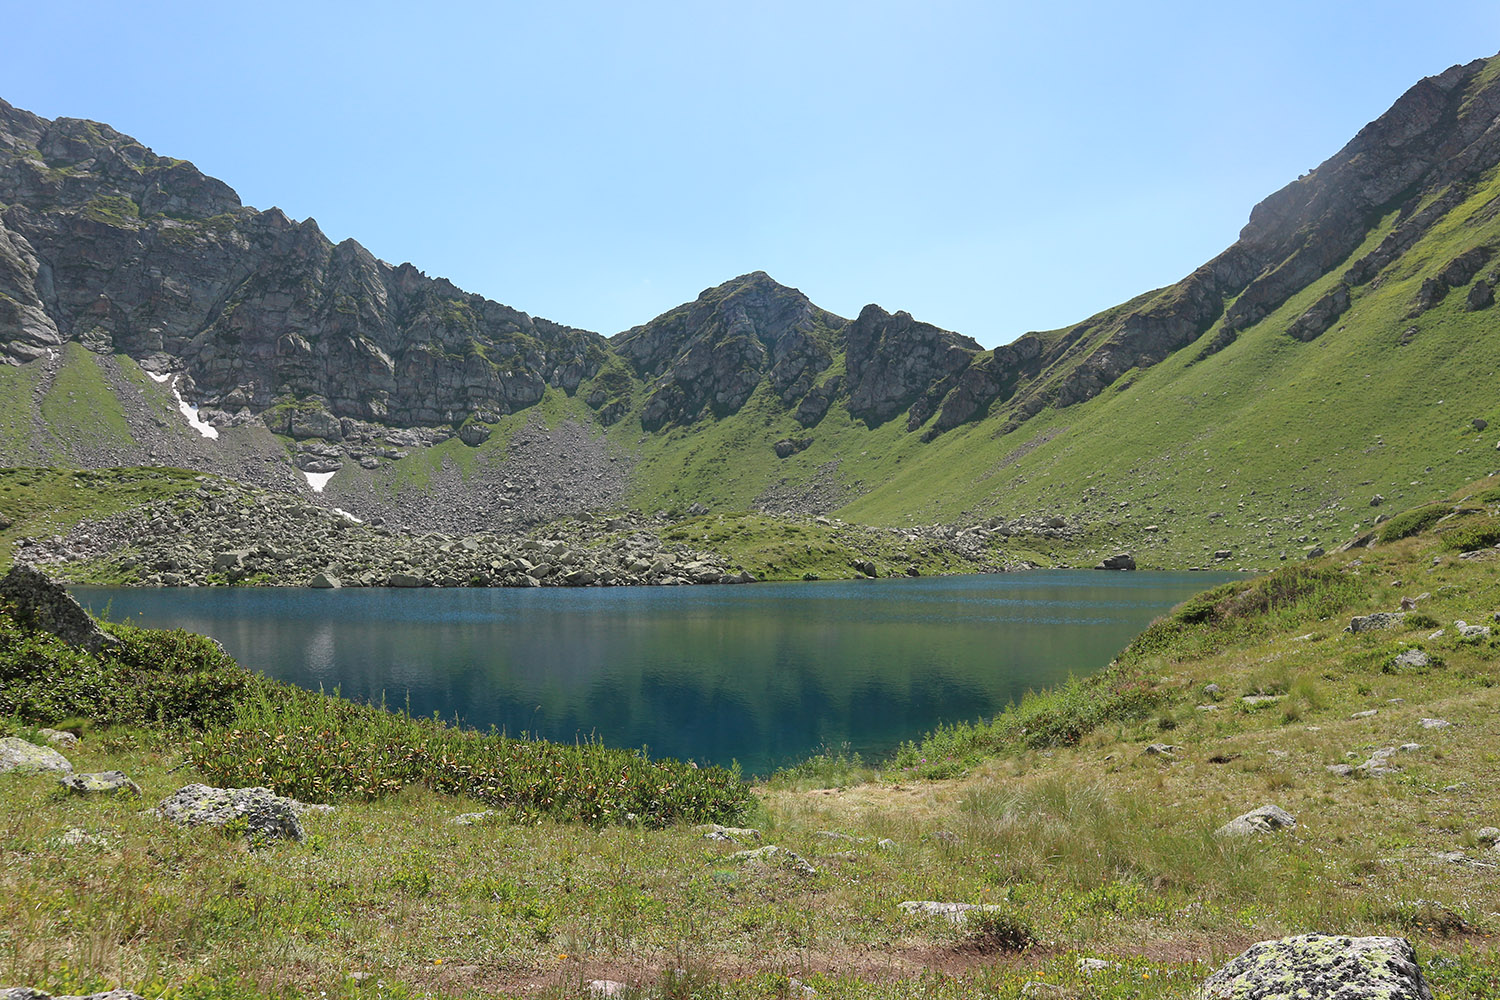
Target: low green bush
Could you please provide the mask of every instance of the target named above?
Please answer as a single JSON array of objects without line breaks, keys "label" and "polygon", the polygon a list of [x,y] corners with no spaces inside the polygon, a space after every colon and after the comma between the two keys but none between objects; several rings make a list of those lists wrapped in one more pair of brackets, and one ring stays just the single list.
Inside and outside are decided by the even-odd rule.
[{"label": "low green bush", "polygon": [[1362,578],[1329,566],[1293,565],[1254,579],[1230,583],[1194,596],[1144,630],[1120,655],[1121,662],[1139,662],[1151,657],[1191,658],[1209,653],[1231,640],[1244,638],[1335,615],[1360,599],[1369,588]]},{"label": "low green bush", "polygon": [[1420,533],[1429,529],[1444,517],[1453,512],[1451,505],[1439,504],[1420,507],[1396,515],[1382,525],[1378,537],[1380,543],[1391,543]]},{"label": "low green bush", "polygon": [[1451,551],[1465,552],[1493,546],[1500,542],[1500,519],[1489,517],[1467,519],[1439,533],[1443,547]]},{"label": "low green bush", "polygon": [[750,806],[749,788],[736,772],[718,767],[701,768],[673,760],[651,760],[640,752],[607,748],[594,742],[569,745],[456,728],[405,713],[271,683],[242,705],[232,724],[207,731],[196,742],[191,755],[196,766],[215,780],[228,784],[258,784],[306,801],[325,802],[343,798],[374,799],[419,784],[443,793],[465,795],[527,821],[543,817],[601,825],[637,820],[650,825],[734,820]]}]

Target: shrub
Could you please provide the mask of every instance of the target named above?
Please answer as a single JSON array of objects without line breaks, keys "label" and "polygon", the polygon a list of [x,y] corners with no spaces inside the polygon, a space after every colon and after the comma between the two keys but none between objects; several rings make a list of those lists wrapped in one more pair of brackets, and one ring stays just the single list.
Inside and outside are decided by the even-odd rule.
[{"label": "shrub", "polygon": [[640,752],[607,748],[595,742],[568,745],[449,727],[440,722],[267,682],[260,694],[242,704],[233,724],[206,731],[191,750],[195,765],[216,781],[266,785],[285,795],[316,802],[345,798],[372,800],[417,784],[446,794],[465,795],[529,821],[544,817],[602,825],[637,820],[651,825],[734,820],[749,807],[749,790],[737,772],[718,767],[701,768],[673,760],[652,760]]},{"label": "shrub", "polygon": [[1389,543],[1415,535],[1427,530],[1452,512],[1453,508],[1448,505],[1439,504],[1421,507],[1398,514],[1382,525],[1378,537],[1380,543]]},{"label": "shrub", "polygon": [[1500,519],[1489,517],[1467,519],[1461,523],[1439,532],[1443,547],[1451,551],[1465,552],[1493,546],[1500,542]]}]

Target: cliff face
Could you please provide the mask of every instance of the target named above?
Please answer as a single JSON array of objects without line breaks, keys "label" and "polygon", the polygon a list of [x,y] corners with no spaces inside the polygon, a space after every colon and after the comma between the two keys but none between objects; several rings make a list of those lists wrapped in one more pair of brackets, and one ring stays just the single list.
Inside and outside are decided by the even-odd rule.
[{"label": "cliff face", "polygon": [[548,383],[571,391],[604,361],[603,338],[533,317],[423,275],[409,264],[393,268],[352,240],[334,246],[310,219],[296,224],[277,209],[261,212],[242,206],[232,189],[182,161],[162,157],[106,126],[71,118],[50,122],[0,102],[0,356],[14,364],[32,360],[67,341],[79,341],[94,351],[127,353],[151,370],[184,372],[192,381],[185,389],[210,409],[258,413],[293,398],[334,418],[346,417],[400,426],[463,422],[510,412],[537,402]]}]

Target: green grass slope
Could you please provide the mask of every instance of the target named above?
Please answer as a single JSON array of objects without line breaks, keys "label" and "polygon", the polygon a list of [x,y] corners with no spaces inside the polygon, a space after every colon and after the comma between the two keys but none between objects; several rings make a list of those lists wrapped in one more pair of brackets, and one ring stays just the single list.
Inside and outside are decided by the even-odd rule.
[{"label": "green grass slope", "polygon": [[[1214,563],[1263,569],[1360,532],[1382,513],[1371,501],[1400,505],[1440,496],[1500,465],[1495,430],[1478,431],[1475,419],[1500,426],[1500,413],[1489,388],[1500,361],[1500,308],[1466,310],[1467,287],[1454,288],[1438,306],[1408,318],[1424,281],[1473,246],[1500,245],[1500,178],[1494,172],[1377,279],[1354,289],[1352,306],[1330,330],[1306,344],[1286,334],[1291,323],[1336,284],[1348,266],[1379,244],[1398,222],[1394,213],[1372,229],[1363,245],[1272,314],[1215,352],[1206,351],[1223,333],[1218,323],[1191,345],[1151,368],[1130,371],[1093,400],[1044,410],[1007,434],[1003,410],[924,442],[898,418],[869,430],[836,402],[818,426],[803,429],[764,386],[735,415],[644,436],[632,414],[610,432],[638,457],[631,500],[645,510],[680,508],[697,501],[723,512],[775,504],[779,498],[816,497],[845,520],[882,525],[942,522],[974,523],[987,518],[1056,513],[1086,527],[1087,543],[1060,558],[1089,564],[1108,550],[1133,549],[1143,566],[1184,567]],[[782,439],[811,439],[803,451],[778,459],[772,446]]]},{"label": "green grass slope", "polygon": [[[117,655],[96,659],[0,620],[0,729],[35,739],[37,725],[67,726],[84,737],[68,754],[80,770],[126,769],[153,802],[191,781],[263,783],[339,804],[335,813],[305,817],[310,839],[247,850],[242,838],[167,825],[135,801],[69,798],[47,776],[0,776],[0,980],[77,993],[123,985],[165,997],[586,997],[593,979],[621,980],[644,998],[804,996],[798,981],[831,998],[1075,996],[1113,1000],[1188,1000],[1211,969],[1256,940],[1311,931],[1409,937],[1436,1000],[1488,1000],[1500,992],[1495,876],[1500,857],[1484,828],[1500,826],[1500,623],[1500,478],[1391,519],[1383,542],[1220,587],[1188,602],[1141,634],[1104,674],[1032,696],[992,721],[934,732],[883,764],[818,757],[737,794],[719,772],[662,764],[642,783],[599,783],[590,763],[646,769],[640,758],[486,737],[258,680],[191,635],[116,628],[125,643]],[[1214,833],[1230,817],[1270,802],[1294,814],[1295,828],[1241,839]],[[990,904],[995,910],[964,925],[903,913],[898,902],[922,899]],[[688,803],[760,830],[731,842],[704,839]],[[645,793],[639,826],[574,808]],[[1353,616],[1397,609],[1405,596],[1416,604],[1384,630],[1347,632]],[[474,827],[450,819],[497,802],[497,793],[529,796]],[[778,858],[735,856],[768,843],[797,853],[814,869]],[[62,840],[69,827],[102,839],[96,846]],[[1491,634],[1464,635],[1456,622],[1490,624]]]}]

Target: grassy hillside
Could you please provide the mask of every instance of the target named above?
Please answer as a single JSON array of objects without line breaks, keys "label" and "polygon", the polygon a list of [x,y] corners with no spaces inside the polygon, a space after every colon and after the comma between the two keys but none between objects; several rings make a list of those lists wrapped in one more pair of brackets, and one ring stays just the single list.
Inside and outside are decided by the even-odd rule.
[{"label": "grassy hillside", "polygon": [[[843,519],[869,524],[974,523],[990,517],[1057,513],[1088,526],[1089,543],[1072,556],[1081,563],[1115,548],[1133,548],[1144,566],[1183,567],[1213,563],[1215,551],[1232,550],[1228,565],[1267,568],[1365,530],[1382,511],[1370,505],[1378,495],[1395,507],[1440,496],[1500,464],[1494,431],[1475,429],[1476,419],[1500,426],[1500,412],[1486,386],[1500,362],[1496,308],[1466,311],[1466,288],[1455,288],[1435,307],[1409,318],[1423,283],[1467,249],[1500,242],[1500,176],[1493,172],[1377,280],[1354,289],[1352,307],[1325,333],[1306,344],[1286,334],[1289,325],[1336,284],[1348,266],[1381,243],[1399,221],[1393,212],[1343,262],[1220,350],[1209,350],[1223,335],[1222,323],[1157,366],[1128,372],[1099,396],[1082,404],[1047,408],[1009,433],[1001,433],[1010,415],[1000,404],[987,420],[959,427],[925,443],[898,418],[870,430],[836,403],[816,427],[803,429],[763,384],[739,413],[649,435],[641,433],[636,410],[610,430],[611,438],[637,457],[630,500],[647,511],[701,502],[718,511],[742,511],[786,497],[814,497]],[[778,459],[772,446],[782,439],[809,440],[804,450]]]},{"label": "grassy hillside", "polygon": [[[1412,938],[1437,1000],[1482,1000],[1500,992],[1495,879],[1500,857],[1481,828],[1500,826],[1500,622],[1500,480],[1489,480],[1391,522],[1378,544],[1221,587],[1187,603],[1140,635],[1105,674],[1031,697],[990,723],[930,733],[886,763],[819,757],[759,784],[735,822],[761,830],[737,844],[707,840],[689,825],[592,825],[525,809],[471,828],[447,822],[484,804],[482,789],[443,785],[442,757],[418,748],[457,739],[437,727],[308,695],[242,696],[247,679],[186,638],[128,630],[125,658],[101,665],[5,626],[0,632],[11,732],[71,720],[85,738],[70,754],[80,769],[125,768],[154,800],[193,780],[266,781],[340,803],[333,815],[307,817],[309,841],[250,850],[216,832],[170,827],[130,802],[64,798],[46,777],[0,777],[0,979],[71,991],[124,984],[172,996],[583,996],[591,979],[621,980],[648,996],[801,997],[794,979],[829,997],[1036,995],[1111,998],[1189,998],[1210,968],[1257,939],[1313,930]],[[1214,835],[1221,823],[1266,803],[1294,814],[1295,829],[1241,839]],[[901,912],[903,899],[985,903],[1000,909],[963,925]],[[348,784],[346,760],[426,761],[377,791]],[[182,702],[226,708],[197,714],[197,735],[160,726],[150,705]],[[1352,616],[1398,609],[1404,596],[1416,605],[1387,629],[1345,632]],[[769,842],[794,851],[815,868],[733,856]],[[57,839],[70,826],[104,837],[105,846],[67,846]],[[112,686],[130,670],[147,694],[124,697]],[[1455,622],[1490,625],[1490,635],[1463,636]]]}]

